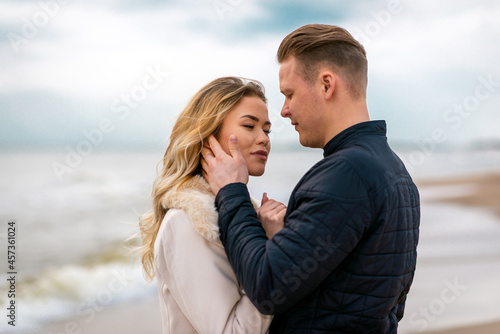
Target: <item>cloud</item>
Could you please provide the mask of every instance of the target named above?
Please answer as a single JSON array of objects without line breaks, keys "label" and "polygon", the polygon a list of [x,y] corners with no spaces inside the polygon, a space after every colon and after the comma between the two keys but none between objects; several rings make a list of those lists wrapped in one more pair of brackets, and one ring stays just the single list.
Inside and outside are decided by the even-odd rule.
[{"label": "cloud", "polygon": [[[112,105],[125,94],[129,94],[142,83],[150,68],[159,68],[170,75],[156,88],[148,92],[147,98],[134,111],[137,116],[127,119],[122,128],[129,130],[133,119],[146,142],[152,135],[148,129],[174,118],[197,89],[216,77],[227,75],[237,75],[258,79],[267,87],[270,109],[277,118],[283,100],[278,87],[278,65],[274,59],[277,47],[285,35],[302,24],[317,22],[344,26],[365,43],[370,64],[369,105],[373,118],[386,118],[393,138],[419,140],[443,122],[443,113],[455,103],[461,103],[476,87],[479,76],[492,75],[500,81],[500,71],[495,63],[500,52],[498,43],[500,6],[494,2],[446,1],[431,4],[407,0],[400,0],[397,13],[390,13],[389,1],[375,1],[347,2],[323,0],[317,2],[248,0],[180,1],[93,1],[71,1],[52,8],[53,16],[37,1],[23,2],[5,1],[0,4],[0,72],[0,93],[5,113],[14,113],[12,98],[21,97],[26,101],[15,111],[27,116],[34,111],[58,120],[53,124],[81,124],[87,127],[112,113]],[[480,112],[462,124],[470,139],[488,136],[498,137],[497,131],[481,124],[494,124],[488,120],[496,115],[497,93],[479,107]],[[26,131],[28,124],[35,137],[42,138],[44,122],[19,123],[19,118],[9,117],[0,127]],[[296,135],[290,127],[274,133],[277,141],[296,140]],[[25,38],[15,53],[11,33]],[[29,38],[24,35],[29,29],[27,21],[37,29]],[[61,139],[77,137],[62,132]],[[216,5],[226,4],[222,13]],[[57,0],[43,2],[54,4]],[[45,23],[43,13],[49,18]]]},{"label": "cloud", "polygon": [[[4,44],[3,51],[9,54],[7,61],[0,65],[4,74],[0,80],[0,89],[4,92],[12,92],[26,90],[47,90],[77,97],[109,97],[118,94],[140,77],[145,67],[160,63],[166,68],[187,68],[204,62],[205,72],[211,72],[215,68],[234,68],[230,63],[239,63],[238,59],[249,57],[258,51],[245,41],[228,43],[218,34],[208,30],[202,31],[192,23],[218,20],[215,10],[211,6],[208,16],[205,8],[186,9],[178,6],[157,8],[139,11],[117,11],[110,7],[92,7],[87,3],[82,4],[74,2],[60,9],[46,26],[38,28],[39,32],[33,38],[23,38],[21,29],[16,33],[28,42],[18,45],[18,54]],[[241,56],[234,54],[237,47],[242,50]],[[224,55],[233,53],[233,57],[224,59]],[[249,13],[247,9],[241,13]]]},{"label": "cloud", "polygon": [[[500,5],[492,2],[482,2],[473,4],[463,1],[433,3],[430,9],[428,3],[412,1],[401,1],[395,12],[390,12],[387,4],[378,8],[372,7],[368,18],[354,20],[348,23],[349,28],[364,43],[367,50],[369,62],[369,97],[371,114],[379,118],[387,118],[392,126],[392,137],[414,141],[425,139],[435,129],[449,126],[444,120],[446,112],[475,92],[480,77],[491,75],[500,81],[500,70],[496,64],[497,57],[491,55],[500,55],[500,44],[494,42],[500,33],[500,26],[496,20],[500,13]],[[479,106],[474,118],[465,119],[458,130],[449,130],[448,143],[462,142],[476,138],[500,138],[497,131],[491,129],[489,120],[496,112],[491,103],[500,99],[497,92]]]}]

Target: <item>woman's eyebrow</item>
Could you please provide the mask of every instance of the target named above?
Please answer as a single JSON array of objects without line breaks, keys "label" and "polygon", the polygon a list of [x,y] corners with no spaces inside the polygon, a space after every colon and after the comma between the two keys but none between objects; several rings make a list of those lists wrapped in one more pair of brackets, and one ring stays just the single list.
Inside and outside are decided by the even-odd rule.
[{"label": "woman's eyebrow", "polygon": [[[256,117],[252,115],[247,115],[249,114],[245,115],[244,115],[239,118],[249,118],[256,122],[259,122],[260,121],[259,118]],[[266,125],[271,125],[271,122],[269,121],[267,121],[263,124]]]},{"label": "woman's eyebrow", "polygon": [[249,114],[245,115],[244,115],[239,118],[249,118],[256,122],[259,122],[259,118],[256,117],[252,115],[247,115]]}]

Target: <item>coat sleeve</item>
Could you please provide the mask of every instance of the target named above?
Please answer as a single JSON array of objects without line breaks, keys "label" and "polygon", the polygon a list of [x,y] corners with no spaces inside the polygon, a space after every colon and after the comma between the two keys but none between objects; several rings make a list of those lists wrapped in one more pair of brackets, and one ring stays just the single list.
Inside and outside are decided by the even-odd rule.
[{"label": "coat sleeve", "polygon": [[158,237],[161,238],[160,257],[165,263],[157,273],[166,284],[172,296],[184,315],[189,321],[197,333],[266,333],[271,321],[271,317],[263,315],[254,307],[246,295],[242,292],[222,246],[213,242],[209,242],[202,237],[194,230],[187,214],[181,210],[177,210],[162,224],[167,224]]},{"label": "coat sleeve", "polygon": [[355,248],[362,236],[370,210],[364,207],[363,201],[342,201],[313,192],[297,193],[296,196],[300,198],[294,210],[287,214],[284,228],[271,239],[267,240],[265,233],[248,198],[248,190],[244,184],[236,183],[228,185],[220,190],[215,200],[219,211],[219,222],[221,237],[230,261],[241,284],[256,307],[264,314],[280,314],[291,308],[299,301],[313,292],[330,273],[335,270],[351,251]]}]

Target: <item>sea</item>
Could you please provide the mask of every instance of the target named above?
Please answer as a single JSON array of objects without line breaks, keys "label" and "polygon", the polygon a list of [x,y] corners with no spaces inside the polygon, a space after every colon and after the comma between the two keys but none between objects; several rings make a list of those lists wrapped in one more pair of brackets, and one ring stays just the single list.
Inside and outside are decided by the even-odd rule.
[{"label": "sea", "polygon": [[[77,158],[64,151],[0,152],[0,334],[35,330],[44,324],[76,316],[91,322],[97,314],[108,307],[157,297],[156,282],[147,283],[143,277],[139,258],[133,251],[137,245],[138,217],[151,208],[150,192],[164,152],[159,150],[113,151],[96,151]],[[497,289],[500,278],[500,218],[486,210],[433,201],[436,197],[469,191],[461,187],[427,187],[421,190],[422,214],[418,269],[408,300],[404,320],[400,323],[401,333],[407,333],[500,319],[500,294]],[[414,180],[438,180],[450,177],[500,172],[500,148],[463,148],[427,151],[409,147],[395,148],[395,152],[405,161]],[[249,189],[252,196],[260,200],[263,193],[286,204],[295,185],[306,171],[322,158],[322,150],[287,148],[271,152],[264,176],[250,179]],[[15,308],[15,326],[9,325],[12,304]]]}]

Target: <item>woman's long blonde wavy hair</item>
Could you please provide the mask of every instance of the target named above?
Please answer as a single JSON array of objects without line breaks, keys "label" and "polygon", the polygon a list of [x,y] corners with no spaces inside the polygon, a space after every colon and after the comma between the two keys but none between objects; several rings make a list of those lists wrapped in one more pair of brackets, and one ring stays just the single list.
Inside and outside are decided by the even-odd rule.
[{"label": "woman's long blonde wavy hair", "polygon": [[223,121],[227,114],[235,108],[244,96],[255,96],[267,102],[262,84],[258,81],[235,77],[223,77],[214,80],[198,91],[192,98],[179,116],[172,130],[168,147],[164,155],[162,170],[157,177],[154,183],[152,193],[153,202],[152,210],[139,218],[139,225],[142,244],[138,250],[141,255],[144,275],[148,281],[152,281],[155,275],[155,271],[153,263],[154,257],[154,245],[162,221],[167,211],[161,204],[162,197],[169,191],[174,191],[186,181],[200,172],[201,168],[200,160],[203,144],[211,134],[216,135],[220,129]]}]

